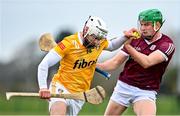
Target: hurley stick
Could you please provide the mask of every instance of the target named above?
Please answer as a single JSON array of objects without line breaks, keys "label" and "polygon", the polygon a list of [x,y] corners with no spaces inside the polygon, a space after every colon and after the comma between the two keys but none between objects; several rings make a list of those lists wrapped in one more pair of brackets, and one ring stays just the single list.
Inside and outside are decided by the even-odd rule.
[{"label": "hurley stick", "polygon": [[[96,87],[85,92],[76,93],[68,94],[51,94],[51,97],[60,98],[71,99],[82,100],[88,102],[92,104],[98,104],[102,103],[105,97],[105,92],[104,88],[100,86],[96,86]],[[6,97],[8,101],[11,97],[18,96],[23,96],[23,97],[27,96],[31,97],[35,97],[39,96],[39,93],[35,93],[23,92],[6,92]]]},{"label": "hurley stick", "polygon": [[42,51],[46,51],[47,52],[51,50],[51,49],[57,45],[57,44],[54,40],[52,35],[50,33],[47,33],[43,34],[40,38],[39,42],[39,46]]}]

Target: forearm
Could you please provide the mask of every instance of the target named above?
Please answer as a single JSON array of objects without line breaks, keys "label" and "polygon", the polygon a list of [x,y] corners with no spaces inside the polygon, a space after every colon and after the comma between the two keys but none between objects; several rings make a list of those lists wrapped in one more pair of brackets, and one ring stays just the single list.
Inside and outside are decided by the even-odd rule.
[{"label": "forearm", "polygon": [[[102,70],[108,71],[112,71],[112,70],[116,69],[117,65],[117,64],[114,63],[110,60],[108,60],[102,63],[97,63],[97,67],[101,69]],[[112,65],[112,63],[113,63],[113,64]],[[110,64],[111,64],[111,65],[110,66]]]},{"label": "forearm", "polygon": [[106,50],[111,51],[115,50],[121,47],[123,44],[127,39],[126,37],[122,36],[118,37],[116,37],[110,40],[109,43],[108,48],[106,48]]},{"label": "forearm", "polygon": [[123,62],[124,64],[124,62],[127,58],[129,56],[124,55],[124,54],[120,52],[118,53],[114,56],[114,57],[110,59],[105,61],[106,62],[101,63],[97,63],[97,67],[98,67],[103,70],[110,71],[114,70],[119,67]]},{"label": "forearm", "polygon": [[130,56],[144,68],[148,68],[149,67],[151,63],[149,59],[148,60],[148,56],[137,51],[135,51],[137,50],[133,48],[130,44],[126,44],[125,47],[129,53]]},{"label": "forearm", "polygon": [[53,50],[51,50],[43,59],[39,65],[38,68],[38,81],[39,87],[40,89],[45,88],[47,88],[47,83],[48,71],[49,67],[53,66],[54,65],[61,60],[61,57]]},{"label": "forearm", "polygon": [[47,88],[47,82],[48,68],[47,63],[41,62],[38,67],[38,84],[40,89],[45,88]]}]

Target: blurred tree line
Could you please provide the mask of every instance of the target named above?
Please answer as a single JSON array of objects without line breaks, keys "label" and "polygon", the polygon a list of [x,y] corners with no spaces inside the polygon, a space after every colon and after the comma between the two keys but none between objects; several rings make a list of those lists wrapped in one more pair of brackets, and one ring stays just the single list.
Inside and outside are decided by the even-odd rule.
[{"label": "blurred tree line", "polygon": [[[37,69],[39,64],[45,55],[46,53],[41,51],[38,46],[38,42],[33,40],[35,40],[37,39],[31,39],[32,41],[29,42],[16,51],[16,53],[11,57],[13,57],[11,61],[7,63],[1,63],[0,61],[0,90],[1,92],[12,91],[38,91],[37,74]],[[68,30],[64,30],[60,32],[59,32],[55,38],[56,42],[57,42],[61,41],[64,37],[72,34],[72,32]],[[59,65],[57,63],[57,65],[49,69],[50,71],[48,81],[49,83],[53,74],[57,69]]]},{"label": "blurred tree line", "polygon": [[[23,46],[21,49],[17,50],[13,57],[12,61],[6,64],[2,63],[0,63],[0,90],[4,95],[4,92],[9,91],[33,91],[37,92],[39,89],[38,90],[37,75],[37,69],[39,64],[45,55],[46,53],[42,52],[38,47],[38,42],[36,41],[32,41]],[[177,67],[176,67],[170,66],[172,67],[168,67],[168,72],[167,70],[162,81],[161,88],[160,92],[164,94],[172,94],[176,95],[177,94],[176,90],[177,72]],[[97,86],[95,85],[100,85],[104,87],[110,96],[112,92],[118,78],[119,74],[122,70],[123,66],[122,66],[114,71],[110,72],[112,75],[110,80],[106,80],[103,78],[97,73],[95,73],[93,82],[92,83],[92,87]],[[69,30],[64,30],[57,33],[55,38],[56,42],[60,41],[65,37],[69,35],[73,34],[73,32]],[[49,69],[50,71],[49,75],[48,82],[50,82],[51,78],[58,68],[60,64],[57,64],[57,65]]]}]

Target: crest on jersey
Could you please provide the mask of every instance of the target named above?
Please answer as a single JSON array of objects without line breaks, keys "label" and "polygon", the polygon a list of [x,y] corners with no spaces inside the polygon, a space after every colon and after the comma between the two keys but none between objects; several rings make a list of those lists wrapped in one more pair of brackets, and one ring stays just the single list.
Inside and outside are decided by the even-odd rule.
[{"label": "crest on jersey", "polygon": [[134,48],[138,51],[141,51],[141,48],[139,47]]},{"label": "crest on jersey", "polygon": [[155,50],[156,46],[157,45],[151,45],[150,50]]},{"label": "crest on jersey", "polygon": [[72,43],[76,49],[79,49],[80,48],[79,45],[76,40],[73,40]]}]

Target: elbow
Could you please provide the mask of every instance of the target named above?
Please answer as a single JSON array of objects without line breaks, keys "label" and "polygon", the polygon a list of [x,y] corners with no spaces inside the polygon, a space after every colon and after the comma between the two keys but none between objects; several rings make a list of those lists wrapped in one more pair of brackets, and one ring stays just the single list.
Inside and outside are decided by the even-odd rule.
[{"label": "elbow", "polygon": [[144,69],[146,69],[150,67],[152,65],[149,63],[145,63],[141,65]]},{"label": "elbow", "polygon": [[137,61],[139,64],[140,65],[145,69],[146,69],[152,66],[152,62],[147,58],[143,58],[142,60]]},{"label": "elbow", "polygon": [[150,66],[146,65],[141,66],[145,69],[150,68],[148,67]]}]

